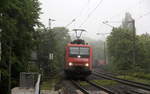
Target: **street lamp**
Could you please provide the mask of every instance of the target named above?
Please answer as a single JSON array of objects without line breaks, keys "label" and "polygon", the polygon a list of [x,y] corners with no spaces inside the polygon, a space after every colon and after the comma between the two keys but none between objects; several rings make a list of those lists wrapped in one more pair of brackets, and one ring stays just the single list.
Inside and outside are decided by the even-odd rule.
[{"label": "street lamp", "polygon": [[[106,62],[106,44],[104,39],[104,58]],[[108,21],[103,21],[102,23],[112,28],[114,28],[114,26],[113,26],[109,24],[108,25]],[[105,35],[109,34],[111,33],[97,33],[97,35],[102,35],[104,38],[105,40]]]}]

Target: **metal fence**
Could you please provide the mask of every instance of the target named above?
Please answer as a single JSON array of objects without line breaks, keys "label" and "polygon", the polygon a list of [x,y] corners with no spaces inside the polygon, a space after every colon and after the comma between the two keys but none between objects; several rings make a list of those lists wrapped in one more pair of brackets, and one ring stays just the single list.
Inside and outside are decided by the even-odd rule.
[{"label": "metal fence", "polygon": [[20,87],[23,88],[34,88],[37,81],[38,75],[38,73],[34,72],[21,72],[20,75]]}]

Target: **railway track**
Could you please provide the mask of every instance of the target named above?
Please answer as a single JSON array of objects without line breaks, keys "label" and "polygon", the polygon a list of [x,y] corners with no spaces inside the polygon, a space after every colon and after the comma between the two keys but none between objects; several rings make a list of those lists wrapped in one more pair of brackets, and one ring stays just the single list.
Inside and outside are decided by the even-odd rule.
[{"label": "railway track", "polygon": [[94,71],[93,74],[93,75],[101,77],[107,79],[116,81],[120,83],[128,85],[133,87],[140,88],[141,89],[150,91],[150,85],[137,82],[127,80],[115,77],[111,75],[104,73],[102,73]]},{"label": "railway track", "polygon": [[[109,89],[102,86],[100,86],[88,80],[85,81],[85,82],[98,89],[98,90],[106,92],[108,94],[118,94],[113,91]],[[90,91],[86,89],[82,86],[78,83],[80,82],[74,81],[72,80],[71,82],[82,92],[85,94],[93,94],[91,93],[90,92]]]},{"label": "railway track", "polygon": [[130,91],[125,91],[125,94],[144,94],[146,93],[142,93],[134,90],[128,90]]},{"label": "railway track", "polygon": [[132,88],[128,89],[123,88],[125,87],[120,87],[120,89],[122,89],[125,94],[146,94],[148,93],[137,91],[139,90],[130,89]]},{"label": "railway track", "polygon": [[79,90],[85,94],[90,94],[90,92],[86,89],[81,86],[77,81],[71,80],[71,81]]},{"label": "railway track", "polygon": [[86,80],[87,83],[95,87],[108,93],[109,94],[118,94],[113,91],[109,89],[102,86],[96,84],[88,80]]}]

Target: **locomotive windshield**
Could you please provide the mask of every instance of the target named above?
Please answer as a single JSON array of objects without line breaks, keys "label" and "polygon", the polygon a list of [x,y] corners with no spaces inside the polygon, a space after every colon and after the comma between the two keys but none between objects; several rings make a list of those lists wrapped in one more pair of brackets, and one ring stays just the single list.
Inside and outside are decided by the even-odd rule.
[{"label": "locomotive windshield", "polygon": [[83,58],[88,58],[89,56],[89,47],[71,47],[69,48],[70,52],[69,50],[70,54],[70,57],[76,57],[80,55],[82,59]]}]

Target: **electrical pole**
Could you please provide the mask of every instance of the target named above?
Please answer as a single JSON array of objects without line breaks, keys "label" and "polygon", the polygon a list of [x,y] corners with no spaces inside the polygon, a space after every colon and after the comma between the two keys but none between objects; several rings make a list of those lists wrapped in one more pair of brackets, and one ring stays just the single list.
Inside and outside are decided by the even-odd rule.
[{"label": "electrical pole", "polygon": [[51,29],[51,25],[52,21],[56,21],[57,20],[51,19],[49,17],[49,29]]},{"label": "electrical pole", "polygon": [[135,50],[135,44],[136,40],[135,39],[136,35],[135,26],[135,20],[133,18],[132,22],[133,30],[133,64],[137,64],[136,63]]},{"label": "electrical pole", "polygon": [[133,47],[132,45],[133,49],[132,47],[133,51],[132,53],[133,59],[133,65],[137,64],[136,63],[136,57],[135,52],[136,46],[135,48],[136,42],[136,38],[135,40],[136,36],[135,25],[135,20],[133,19],[130,21],[127,22],[132,24],[132,28],[133,32],[132,30],[133,38]]},{"label": "electrical pole", "polygon": [[[10,41],[10,44],[9,44],[9,64],[8,67],[9,67],[8,70],[9,71],[9,78],[8,79],[10,80],[8,81],[8,92],[9,92],[9,94],[11,94],[11,54],[12,52],[11,52],[12,50],[11,50],[11,46],[12,45]],[[11,40],[10,40],[11,41]]]},{"label": "electrical pole", "polygon": [[[53,21],[57,21],[56,20],[49,18],[49,30],[51,30],[51,24]],[[52,70],[53,66],[50,58],[51,65],[51,69],[50,72]]]},{"label": "electrical pole", "polygon": [[[103,21],[102,23],[108,26],[113,29],[115,27],[113,26],[109,24],[108,25],[108,21]],[[106,62],[106,57],[107,59],[106,54],[106,49],[105,45],[106,47],[105,41],[104,39],[104,56]],[[105,39],[105,35],[107,34],[109,34],[111,33],[105,33],[101,34],[104,36]],[[100,34],[100,33],[99,32],[99,34]]]},{"label": "electrical pole", "polygon": [[104,42],[104,59],[106,63],[106,52],[105,49],[106,51],[105,41]]}]

